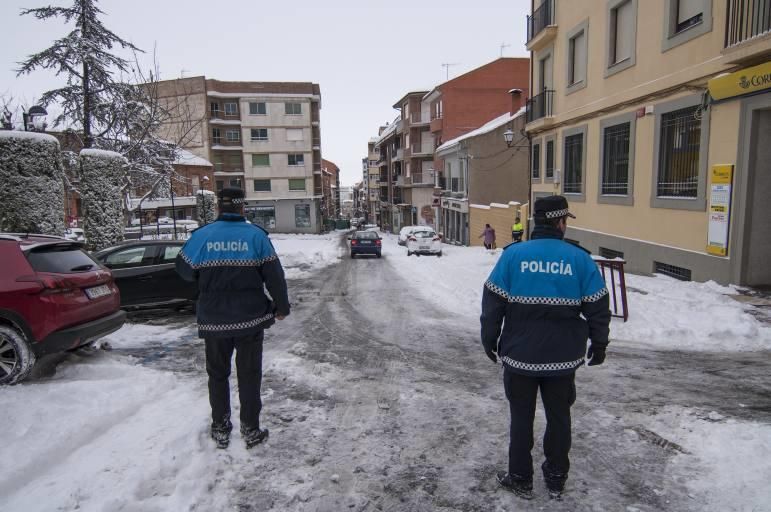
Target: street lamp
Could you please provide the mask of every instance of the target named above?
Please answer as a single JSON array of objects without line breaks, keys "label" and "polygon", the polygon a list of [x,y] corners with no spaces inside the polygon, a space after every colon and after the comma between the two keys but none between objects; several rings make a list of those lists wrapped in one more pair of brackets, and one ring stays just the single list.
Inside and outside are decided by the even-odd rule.
[{"label": "street lamp", "polygon": [[42,106],[38,105],[34,105],[27,110],[27,112],[23,112],[23,122],[25,131],[30,131],[30,124],[34,130],[35,127],[35,117],[42,117],[48,115],[47,111]]},{"label": "street lamp", "polygon": [[511,148],[512,146],[513,141],[514,137],[514,133],[510,128],[503,133],[503,136],[507,145],[507,147]]}]

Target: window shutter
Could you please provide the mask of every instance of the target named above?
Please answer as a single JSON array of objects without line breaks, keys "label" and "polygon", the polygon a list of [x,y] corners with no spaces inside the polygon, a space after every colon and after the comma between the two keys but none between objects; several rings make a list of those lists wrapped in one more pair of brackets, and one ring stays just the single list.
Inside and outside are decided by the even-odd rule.
[{"label": "window shutter", "polygon": [[587,57],[586,38],[586,34],[583,32],[574,38],[574,71],[573,75],[574,83],[580,82],[586,80],[586,65]]},{"label": "window shutter", "polygon": [[704,8],[704,0],[678,0],[678,13],[677,20],[678,24],[682,23],[694,17],[703,12]]},{"label": "window shutter", "polygon": [[632,57],[632,49],[633,43],[632,39],[635,34],[634,25],[636,18],[632,10],[632,2],[628,1],[616,9],[616,28],[617,32],[616,37],[616,63]]}]

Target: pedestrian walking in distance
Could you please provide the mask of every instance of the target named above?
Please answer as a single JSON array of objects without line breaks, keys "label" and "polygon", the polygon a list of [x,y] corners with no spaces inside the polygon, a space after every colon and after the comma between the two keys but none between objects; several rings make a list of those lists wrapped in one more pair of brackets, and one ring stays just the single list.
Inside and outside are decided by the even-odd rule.
[{"label": "pedestrian walking in distance", "polygon": [[483,242],[486,249],[490,250],[494,248],[496,239],[495,230],[491,228],[490,224],[486,224],[483,233],[477,238],[484,238]]},{"label": "pedestrian walking in distance", "polygon": [[[562,195],[536,199],[534,211],[535,226],[530,241],[510,245],[504,251],[485,284],[483,291],[481,323],[481,338],[486,354],[493,361],[502,360],[504,388],[510,407],[510,441],[508,455],[508,471],[498,473],[497,478],[501,486],[526,500],[533,497],[533,427],[538,389],[544,406],[547,423],[543,441],[545,460],[541,466],[546,485],[552,498],[561,499],[570,466],[571,428],[570,410],[576,398],[575,371],[588,359],[589,366],[602,364],[605,358],[610,319],[608,291],[596,265],[587,251],[563,240],[568,217],[575,218],[569,211],[567,201]],[[591,340],[587,353],[587,339]]]},{"label": "pedestrian walking in distance", "polygon": [[[262,362],[264,331],[277,320],[283,320],[290,312],[284,272],[267,233],[261,228],[246,222],[243,214],[244,194],[241,189],[225,188],[218,195],[219,216],[217,220],[194,231],[176,258],[176,270],[185,280],[198,282],[197,320],[199,336],[205,339],[206,365],[212,418],[211,435],[219,448],[227,448],[232,430],[229,381],[232,355],[235,350],[240,410],[240,431],[248,449],[268,438],[268,429],[260,429]],[[272,300],[265,293],[266,286]]]},{"label": "pedestrian walking in distance", "polygon": [[512,242],[520,242],[522,239],[524,231],[524,228],[522,223],[520,217],[516,217],[513,225],[512,226]]}]

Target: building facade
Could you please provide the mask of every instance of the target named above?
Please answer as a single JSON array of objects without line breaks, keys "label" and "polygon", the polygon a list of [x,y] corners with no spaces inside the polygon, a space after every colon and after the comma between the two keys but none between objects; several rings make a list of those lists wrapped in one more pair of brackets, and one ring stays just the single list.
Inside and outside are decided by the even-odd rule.
[{"label": "building facade", "polygon": [[771,6],[767,0],[588,0],[577,10],[566,0],[535,0],[528,21],[528,48],[531,52],[533,95],[527,103],[527,129],[532,141],[532,198],[557,193],[566,195],[577,218],[570,221],[567,236],[602,256],[625,258],[631,271],[664,273],[678,278],[758,285],[771,283],[771,268],[763,263],[771,256],[771,230],[764,225],[763,204],[771,192],[771,178],[767,164],[771,142]]},{"label": "building facade", "polygon": [[[229,187],[241,188],[246,192],[245,212],[250,221],[270,231],[291,232],[319,232],[321,228],[322,172],[320,121],[321,98],[319,85],[308,82],[233,82],[195,77],[161,82],[158,89],[166,104],[176,109],[174,121],[166,127],[170,140],[182,140],[181,145],[194,153],[211,161],[214,167],[214,191]],[[184,112],[197,116],[204,112],[203,121],[196,124]]]}]

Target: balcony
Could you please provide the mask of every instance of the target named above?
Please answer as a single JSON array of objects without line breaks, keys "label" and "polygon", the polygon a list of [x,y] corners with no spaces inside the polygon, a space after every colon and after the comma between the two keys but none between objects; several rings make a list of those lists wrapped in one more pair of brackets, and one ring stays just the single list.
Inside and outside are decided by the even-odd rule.
[{"label": "balcony", "polygon": [[555,25],[554,8],[554,0],[545,0],[538,8],[533,11],[532,16],[527,16],[527,41],[526,46],[529,51],[537,51],[556,38],[557,26]]},{"label": "balcony", "polygon": [[392,161],[399,161],[403,160],[404,156],[404,153],[403,148],[398,148],[395,153],[392,157]]},{"label": "balcony", "polygon": [[414,127],[417,126],[426,126],[430,124],[430,119],[428,115],[425,115],[421,112],[413,112],[410,116],[410,125]]},{"label": "balcony", "polygon": [[729,58],[732,63],[739,63],[759,57],[771,50],[771,0],[728,0],[727,7],[725,37],[723,53]]},{"label": "balcony", "polygon": [[217,124],[240,124],[240,112],[231,112],[227,113],[222,110],[209,110],[209,116],[210,122]]},{"label": "balcony", "polygon": [[[554,90],[547,90],[529,99],[526,106],[527,118],[527,123],[532,123],[539,120],[553,118],[553,106]],[[546,122],[542,124],[551,124]]]},{"label": "balcony", "polygon": [[440,116],[436,118],[432,119],[430,123],[430,130],[432,133],[437,132],[442,130],[443,126],[443,120]]},{"label": "balcony", "polygon": [[428,142],[424,142],[420,144],[413,144],[411,148],[411,157],[433,157],[433,141]]}]

